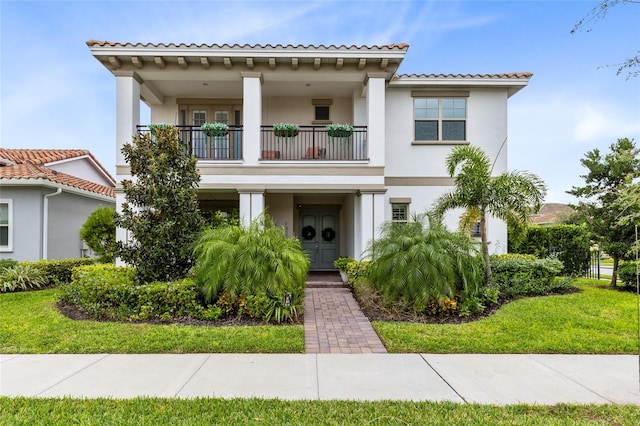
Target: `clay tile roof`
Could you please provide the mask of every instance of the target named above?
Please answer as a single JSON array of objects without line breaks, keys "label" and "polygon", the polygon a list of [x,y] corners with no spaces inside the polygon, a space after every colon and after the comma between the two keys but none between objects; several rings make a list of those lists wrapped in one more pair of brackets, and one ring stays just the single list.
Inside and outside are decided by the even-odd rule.
[{"label": "clay tile roof", "polygon": [[352,45],[349,46],[345,45],[304,45],[300,44],[296,45],[289,44],[285,45],[279,44],[256,44],[252,45],[248,44],[235,44],[231,45],[227,44],[203,44],[189,43],[191,44],[182,43],[178,44],[172,43],[167,44],[163,43],[125,43],[106,41],[90,40],[86,42],[87,46],[92,47],[145,48],[218,48],[263,49],[283,48],[292,49],[328,49],[383,50],[406,50],[410,46],[406,43],[383,45],[364,46]]},{"label": "clay tile roof", "polygon": [[58,150],[36,149],[8,149],[0,148],[0,159],[9,160],[12,164],[0,166],[0,179],[14,180],[44,180],[115,198],[114,188],[82,179],[65,173],[56,171],[46,166],[49,163],[88,155],[104,172],[112,180],[111,176],[88,150]]},{"label": "clay tile roof", "polygon": [[525,78],[531,78],[534,74],[530,72],[514,72],[512,73],[484,74],[403,74],[397,75],[397,78],[416,78],[414,77],[423,78],[459,78],[463,79],[466,78],[483,79],[493,79],[497,78],[502,79]]}]

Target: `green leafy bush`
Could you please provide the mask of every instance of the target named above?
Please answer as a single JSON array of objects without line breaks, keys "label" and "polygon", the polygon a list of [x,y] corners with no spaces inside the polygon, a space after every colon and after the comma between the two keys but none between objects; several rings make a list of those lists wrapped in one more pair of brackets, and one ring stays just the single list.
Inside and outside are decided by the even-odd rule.
[{"label": "green leafy bush", "polygon": [[44,273],[32,263],[21,262],[7,268],[6,267],[0,270],[0,292],[11,292],[21,290],[27,290],[41,287],[47,285],[47,279]]},{"label": "green leafy bush", "polygon": [[85,241],[89,248],[100,257],[100,261],[105,262],[113,262],[115,257],[116,241],[116,228],[114,220],[116,215],[115,210],[111,207],[101,207],[92,212],[82,226],[80,230],[80,238]]},{"label": "green leafy bush", "polygon": [[511,254],[496,256],[491,256],[491,265],[494,276],[494,285],[503,294],[509,297],[521,295],[540,295],[560,291],[568,287],[569,280],[560,281],[556,281],[555,277],[562,272],[562,263],[556,259],[535,259],[531,255]]},{"label": "green leafy bush", "polygon": [[623,282],[625,286],[630,287],[637,287],[637,266],[636,262],[624,262],[619,265],[618,270],[618,278]]},{"label": "green leafy bush", "polygon": [[264,215],[247,226],[228,226],[204,231],[195,244],[194,252],[196,259],[195,276],[207,303],[213,303],[224,294],[231,298],[242,296],[265,294],[275,301],[283,299],[285,294],[293,294],[292,303],[301,307],[305,281],[310,263],[302,248],[300,241],[294,238],[287,238],[284,229],[275,225],[268,215]]},{"label": "green leafy bush", "polygon": [[353,284],[357,281],[362,278],[366,279],[369,275],[371,267],[371,261],[363,261],[351,260],[346,266],[346,272],[350,284]]},{"label": "green leafy bush", "polygon": [[537,226],[531,226],[526,229],[525,236],[520,237],[516,240],[512,238],[509,239],[509,252],[532,254],[539,258],[555,257],[563,263],[562,275],[582,275],[589,268],[590,260],[590,250],[591,242],[589,230],[585,226],[575,225],[554,225],[545,227]]},{"label": "green leafy bush", "polygon": [[17,260],[11,259],[0,259],[0,269],[11,267],[19,263]]},{"label": "green leafy bush", "polygon": [[482,257],[477,248],[469,237],[461,233],[450,232],[441,222],[426,216],[420,216],[405,224],[387,222],[382,229],[381,237],[370,245],[367,252],[372,260],[369,273],[369,278],[379,292],[388,302],[395,301],[416,312],[422,312],[434,301],[443,306],[446,300],[452,300],[458,292],[466,297],[474,295],[481,289],[484,283],[484,269]]},{"label": "green leafy bush", "polygon": [[198,288],[193,280],[185,279],[169,282],[156,282],[139,285],[134,283],[135,269],[127,267],[119,267],[109,264],[87,266],[75,269],[71,283],[62,285],[60,300],[68,303],[72,303],[83,309],[92,317],[98,319],[129,320],[156,320],[167,321],[177,317],[190,316],[201,319],[217,319],[221,313],[212,307],[205,308],[198,304]]},{"label": "green leafy bush", "polygon": [[68,258],[70,259],[52,260],[42,260],[32,263],[34,265],[42,271],[50,284],[55,284],[59,283],[70,282],[72,278],[72,272],[75,267],[82,266],[91,265],[96,263],[96,259],[88,258]]},{"label": "green leafy bush", "polygon": [[334,261],[334,267],[344,272],[346,272],[346,271],[348,264],[355,261],[356,260],[350,257],[340,257]]}]

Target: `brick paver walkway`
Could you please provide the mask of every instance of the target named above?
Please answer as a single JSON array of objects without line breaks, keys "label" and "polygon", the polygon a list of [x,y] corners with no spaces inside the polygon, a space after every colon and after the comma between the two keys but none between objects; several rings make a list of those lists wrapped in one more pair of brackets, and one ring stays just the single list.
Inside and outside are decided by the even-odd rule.
[{"label": "brick paver walkway", "polygon": [[386,349],[374,330],[371,324],[359,308],[349,289],[343,286],[332,277],[326,276],[319,277],[317,276],[308,281],[305,293],[304,325],[305,339],[305,348],[307,353],[387,353]]}]

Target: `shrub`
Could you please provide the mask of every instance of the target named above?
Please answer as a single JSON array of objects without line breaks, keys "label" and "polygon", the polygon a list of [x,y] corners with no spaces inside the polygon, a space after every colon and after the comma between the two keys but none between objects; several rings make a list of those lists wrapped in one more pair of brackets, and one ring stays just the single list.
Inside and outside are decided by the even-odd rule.
[{"label": "shrub", "polygon": [[350,284],[353,284],[357,281],[362,278],[368,278],[370,272],[371,266],[371,261],[363,261],[351,260],[346,267],[346,272]]},{"label": "shrub", "polygon": [[293,294],[293,303],[300,306],[309,265],[309,261],[302,248],[300,241],[294,238],[287,238],[284,229],[275,225],[268,215],[264,215],[247,226],[230,226],[205,230],[195,244],[194,253],[197,258],[195,272],[196,280],[201,287],[206,303],[215,302],[222,294],[227,294],[231,297],[265,294],[274,300],[281,300],[285,294]]},{"label": "shrub", "polygon": [[39,288],[47,284],[47,279],[44,273],[32,263],[22,262],[7,268],[3,268],[0,272],[0,292],[9,292]]},{"label": "shrub", "polygon": [[405,224],[387,222],[382,229],[381,237],[370,245],[367,252],[372,260],[369,273],[369,278],[375,287],[388,302],[397,301],[416,312],[423,312],[431,302],[435,301],[442,307],[446,299],[453,299],[457,293],[469,296],[476,294],[484,283],[484,270],[482,257],[470,238],[464,234],[448,231],[442,223],[426,216],[420,216]]},{"label": "shrub", "polygon": [[556,257],[563,263],[562,274],[567,275],[581,275],[589,268],[590,256],[589,248],[591,244],[589,231],[585,226],[575,225],[555,225],[546,227],[534,226],[528,227],[524,236],[516,241],[510,237],[509,252],[526,253],[531,254],[539,258]]},{"label": "shrub", "polygon": [[97,254],[102,262],[113,262],[115,257],[116,239],[116,228],[114,220],[116,214],[114,209],[110,207],[101,207],[92,212],[82,226],[80,230],[80,237],[95,254]]},{"label": "shrub", "polygon": [[[556,259],[536,259],[529,255],[511,254],[496,256],[491,256],[491,265],[494,275],[494,286],[499,289],[501,293],[509,297],[521,295],[539,295],[557,291],[555,278],[562,270],[562,263]],[[566,287],[564,284],[559,287]]]},{"label": "shrub", "polygon": [[62,292],[60,300],[68,303],[72,303],[83,309],[91,316],[97,319],[132,320],[157,320],[166,321],[177,317],[192,316],[201,319],[216,319],[220,316],[220,312],[212,307],[205,308],[197,303],[198,288],[192,279],[184,279],[171,282],[156,282],[140,285],[134,284],[135,269],[127,267],[119,267],[109,264],[80,267],[74,270],[72,282],[61,286]]},{"label": "shrub", "polygon": [[340,257],[334,261],[334,267],[344,272],[346,272],[348,264],[355,261],[356,260],[350,257]]},{"label": "shrub", "polygon": [[630,287],[637,287],[637,262],[625,262],[620,264],[618,268],[618,278],[623,282],[625,286]]},{"label": "shrub", "polygon": [[42,260],[32,263],[43,272],[50,284],[55,284],[59,283],[70,282],[72,278],[72,272],[75,267],[95,264],[97,259],[85,258],[69,258],[71,259],[51,260]]},{"label": "shrub", "polygon": [[0,271],[4,268],[12,267],[13,266],[19,263],[17,260],[11,259],[0,259]]}]

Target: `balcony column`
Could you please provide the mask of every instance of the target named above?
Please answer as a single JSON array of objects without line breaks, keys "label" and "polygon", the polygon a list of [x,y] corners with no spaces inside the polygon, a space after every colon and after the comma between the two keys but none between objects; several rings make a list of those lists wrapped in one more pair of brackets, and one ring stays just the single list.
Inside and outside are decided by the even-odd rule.
[{"label": "balcony column", "polygon": [[369,157],[371,166],[385,166],[385,107],[386,73],[369,72],[365,80],[366,92],[367,135]]},{"label": "balcony column", "polygon": [[262,96],[261,92],[262,80],[262,74],[259,72],[241,72],[243,79],[243,156],[244,164],[257,164],[260,157],[262,113]]},{"label": "balcony column", "polygon": [[362,259],[366,258],[363,254],[371,242],[375,240],[377,234],[384,221],[385,210],[384,208],[386,188],[385,189],[375,190],[362,191],[358,193],[359,200],[356,204],[356,210],[360,211],[356,214],[360,228],[358,232],[355,233],[357,237],[355,240],[355,255]]},{"label": "balcony column", "polygon": [[264,189],[244,189],[238,190],[239,196],[239,212],[241,224],[246,227],[263,212],[265,207]]},{"label": "balcony column", "polygon": [[136,127],[140,121],[140,88],[142,81],[140,77],[134,72],[120,72],[115,74],[116,80],[116,166],[126,165],[123,155],[121,151],[124,144],[131,142],[133,136],[136,132]]}]

